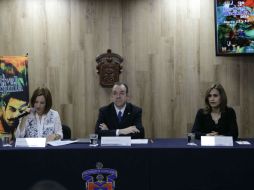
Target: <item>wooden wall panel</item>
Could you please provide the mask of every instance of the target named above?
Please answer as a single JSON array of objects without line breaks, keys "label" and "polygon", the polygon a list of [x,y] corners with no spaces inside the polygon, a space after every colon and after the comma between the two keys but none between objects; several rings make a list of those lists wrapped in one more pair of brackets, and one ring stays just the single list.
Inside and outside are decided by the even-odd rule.
[{"label": "wooden wall panel", "polygon": [[187,131],[191,130],[197,109],[203,106],[205,90],[214,82],[219,82],[223,84],[227,92],[229,105],[233,106],[236,110],[241,137],[254,137],[254,121],[253,117],[254,111],[254,79],[253,74],[254,70],[253,57],[215,57],[214,17],[214,5],[212,0],[112,0],[108,1],[100,0],[0,0],[0,55],[20,55],[29,54],[29,63],[30,93],[39,86],[48,86],[52,92],[54,103],[54,109],[59,111],[63,123],[68,124],[72,130],[73,137],[83,137],[94,131],[99,107],[108,104],[111,100],[111,90],[100,87],[96,66],[95,57],[110,48],[124,58],[124,67],[120,79],[128,84],[130,88],[130,101],[143,108],[143,121],[147,137],[165,138],[170,137],[184,137]]}]

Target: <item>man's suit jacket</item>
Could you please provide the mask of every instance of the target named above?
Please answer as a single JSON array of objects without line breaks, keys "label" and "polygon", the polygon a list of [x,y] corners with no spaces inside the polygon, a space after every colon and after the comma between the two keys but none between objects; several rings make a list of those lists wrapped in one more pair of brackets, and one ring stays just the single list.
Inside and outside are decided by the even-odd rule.
[{"label": "man's suit jacket", "polygon": [[[124,112],[123,114],[122,121],[119,123],[114,105],[114,103],[112,103],[104,107],[100,108],[99,113],[98,119],[96,124],[96,128],[95,132],[100,136],[98,137],[105,136],[116,136],[116,130],[119,129],[123,129],[130,126],[136,126],[138,130],[139,129],[140,133],[130,134],[125,136],[131,136],[131,138],[144,138],[144,129],[142,125],[142,109],[130,103],[126,103],[126,107]],[[101,130],[99,126],[102,122],[106,124],[109,130]]]}]

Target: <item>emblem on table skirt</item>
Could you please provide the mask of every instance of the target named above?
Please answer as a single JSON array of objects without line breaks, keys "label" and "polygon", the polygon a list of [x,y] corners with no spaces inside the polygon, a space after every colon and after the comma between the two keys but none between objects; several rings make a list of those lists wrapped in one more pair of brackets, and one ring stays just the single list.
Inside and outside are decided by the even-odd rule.
[{"label": "emblem on table skirt", "polygon": [[107,168],[103,168],[103,164],[101,162],[97,162],[99,163],[96,163],[96,169],[92,169],[86,170],[82,173],[82,179],[86,181],[86,190],[114,190],[115,188],[115,180],[117,177],[117,171],[113,169]]}]

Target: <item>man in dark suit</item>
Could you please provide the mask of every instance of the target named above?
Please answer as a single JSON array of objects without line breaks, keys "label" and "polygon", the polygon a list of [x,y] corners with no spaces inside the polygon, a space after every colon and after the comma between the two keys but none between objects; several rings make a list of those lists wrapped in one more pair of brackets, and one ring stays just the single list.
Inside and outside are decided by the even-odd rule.
[{"label": "man in dark suit", "polygon": [[131,138],[144,138],[144,129],[142,125],[142,109],[132,104],[127,102],[128,98],[128,86],[123,83],[116,83],[112,89],[112,98],[113,102],[106,106],[100,108],[99,112],[99,116],[96,125],[96,133],[100,136],[98,137],[105,136],[131,136]]}]

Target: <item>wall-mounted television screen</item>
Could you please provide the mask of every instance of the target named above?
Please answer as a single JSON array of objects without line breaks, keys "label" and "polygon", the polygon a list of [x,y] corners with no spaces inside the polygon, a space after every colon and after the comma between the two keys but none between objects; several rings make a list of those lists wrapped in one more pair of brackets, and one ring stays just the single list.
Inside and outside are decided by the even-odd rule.
[{"label": "wall-mounted television screen", "polygon": [[222,56],[225,55],[254,55],[254,0],[215,0],[215,22],[216,44],[216,55]]}]

